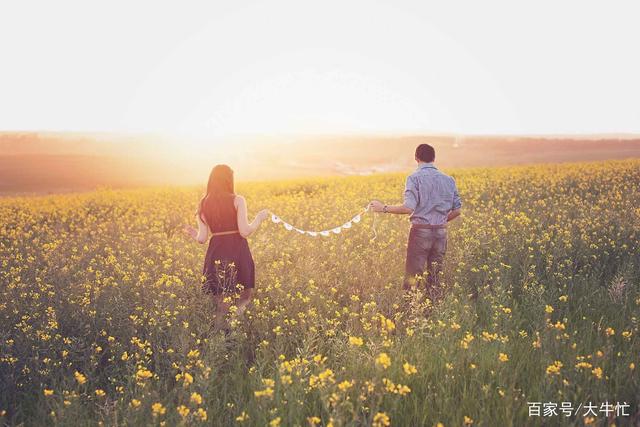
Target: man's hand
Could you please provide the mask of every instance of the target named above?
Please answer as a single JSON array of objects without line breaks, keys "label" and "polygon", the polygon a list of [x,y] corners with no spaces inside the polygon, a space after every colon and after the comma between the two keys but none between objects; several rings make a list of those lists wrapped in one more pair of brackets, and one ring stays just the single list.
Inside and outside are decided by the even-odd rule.
[{"label": "man's hand", "polygon": [[377,200],[372,200],[369,205],[370,209],[374,212],[382,212],[384,207],[384,204],[381,202]]},{"label": "man's hand", "polygon": [[460,215],[461,214],[460,209],[459,207],[458,209],[457,209],[450,211],[447,217],[447,222],[448,222],[454,219]]}]

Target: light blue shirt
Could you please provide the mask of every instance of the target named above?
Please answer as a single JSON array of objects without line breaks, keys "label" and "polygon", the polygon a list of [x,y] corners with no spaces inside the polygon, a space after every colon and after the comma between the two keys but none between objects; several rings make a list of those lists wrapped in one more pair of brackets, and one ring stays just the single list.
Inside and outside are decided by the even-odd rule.
[{"label": "light blue shirt", "polygon": [[432,163],[421,163],[418,167],[416,171],[407,177],[404,194],[404,206],[414,210],[409,220],[414,224],[427,224],[438,225],[447,223],[447,217],[449,212],[462,206],[461,200],[454,179],[438,170]]}]

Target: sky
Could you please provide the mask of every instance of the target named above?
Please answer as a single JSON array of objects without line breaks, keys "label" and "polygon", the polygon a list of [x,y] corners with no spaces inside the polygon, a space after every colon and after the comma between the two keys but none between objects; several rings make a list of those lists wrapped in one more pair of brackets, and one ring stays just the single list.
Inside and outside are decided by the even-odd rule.
[{"label": "sky", "polygon": [[490,134],[640,133],[640,24],[640,3],[636,1],[425,1],[309,1],[295,0],[204,2],[180,1],[34,1],[0,2],[0,130],[35,130],[95,132],[148,132],[191,135],[201,137],[252,134],[422,133],[427,132]]}]

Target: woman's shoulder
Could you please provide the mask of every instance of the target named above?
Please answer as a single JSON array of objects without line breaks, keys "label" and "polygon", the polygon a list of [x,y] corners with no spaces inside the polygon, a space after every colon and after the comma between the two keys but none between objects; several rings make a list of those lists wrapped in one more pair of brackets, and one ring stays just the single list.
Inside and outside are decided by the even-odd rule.
[{"label": "woman's shoulder", "polygon": [[246,200],[242,195],[236,194],[234,196],[234,205],[237,207],[243,204],[246,204]]}]

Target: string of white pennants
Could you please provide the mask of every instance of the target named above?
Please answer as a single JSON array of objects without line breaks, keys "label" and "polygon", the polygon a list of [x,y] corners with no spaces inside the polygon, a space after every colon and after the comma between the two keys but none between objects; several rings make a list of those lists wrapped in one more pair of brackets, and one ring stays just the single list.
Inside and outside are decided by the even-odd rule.
[{"label": "string of white pennants", "polygon": [[[341,225],[336,227],[320,231],[316,231],[304,230],[294,226],[281,219],[280,217],[272,213],[271,218],[272,222],[276,224],[282,224],[285,229],[289,231],[295,231],[304,235],[308,235],[313,237],[322,236],[326,237],[332,234],[339,234],[345,229],[350,229],[352,225],[360,222],[364,214],[369,211],[369,206],[366,207],[348,221]],[[378,236],[377,235],[374,224],[373,230],[376,235],[373,239]]]}]

